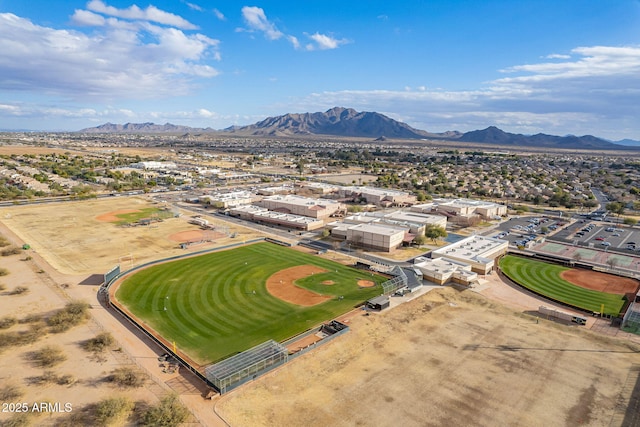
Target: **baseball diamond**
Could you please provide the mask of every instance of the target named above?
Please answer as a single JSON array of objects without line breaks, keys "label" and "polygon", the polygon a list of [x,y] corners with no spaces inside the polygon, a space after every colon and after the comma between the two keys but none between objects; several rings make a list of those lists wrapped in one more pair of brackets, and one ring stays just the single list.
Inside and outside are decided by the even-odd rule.
[{"label": "baseball diamond", "polygon": [[[147,327],[151,327],[169,342],[176,342],[178,349],[200,364],[215,362],[271,339],[280,342],[348,311],[382,292],[380,286],[360,287],[358,281],[364,279],[380,284],[388,278],[358,270],[329,260],[281,246],[264,242],[160,264],[142,270],[126,278],[116,291],[116,298]],[[269,292],[267,282],[269,278],[286,269],[301,268],[312,265],[308,277],[295,277],[293,281],[281,279],[283,287],[294,285],[307,293],[322,296],[314,305],[295,304],[288,300],[278,298],[278,294]],[[323,284],[328,280],[334,283],[330,286]]]}]

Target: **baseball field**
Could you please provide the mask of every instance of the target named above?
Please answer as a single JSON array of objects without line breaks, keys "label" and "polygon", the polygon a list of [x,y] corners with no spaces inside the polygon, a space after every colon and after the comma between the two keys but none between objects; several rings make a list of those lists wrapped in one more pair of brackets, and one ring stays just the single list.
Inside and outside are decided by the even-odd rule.
[{"label": "baseball field", "polygon": [[125,279],[115,293],[117,300],[126,306],[128,310],[170,342],[175,342],[178,349],[200,364],[213,362],[249,348],[270,339],[281,341],[346,312],[368,299],[381,293],[381,287],[376,285],[388,279],[306,253],[270,243],[258,243],[232,249],[160,264],[145,269]]},{"label": "baseball field", "polygon": [[[578,308],[594,312],[601,312],[615,316],[619,314],[624,304],[622,295],[587,289],[564,279],[562,274],[572,269],[558,265],[514,256],[508,255],[501,259],[500,266],[504,274],[520,285],[549,298]],[[610,280],[615,281],[618,276],[610,275]]]}]

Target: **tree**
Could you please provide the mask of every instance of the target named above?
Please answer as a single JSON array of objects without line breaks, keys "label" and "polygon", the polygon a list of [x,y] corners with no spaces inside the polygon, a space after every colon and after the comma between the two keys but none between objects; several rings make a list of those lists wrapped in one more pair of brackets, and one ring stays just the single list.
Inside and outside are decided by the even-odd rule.
[{"label": "tree", "polygon": [[447,237],[448,235],[444,227],[435,225],[433,224],[428,224],[426,227],[425,232],[425,236],[430,239],[435,243],[437,239]]},{"label": "tree", "polygon": [[426,242],[426,236],[422,235],[423,234],[419,234],[413,239],[413,243],[419,246],[421,246],[425,244]]},{"label": "tree", "polygon": [[606,209],[609,211],[618,215],[622,215],[624,212],[624,208],[625,210],[624,204],[619,202],[611,202],[606,205]]},{"label": "tree", "polygon": [[624,220],[624,224],[632,226],[636,225],[638,221],[635,218],[627,217]]}]

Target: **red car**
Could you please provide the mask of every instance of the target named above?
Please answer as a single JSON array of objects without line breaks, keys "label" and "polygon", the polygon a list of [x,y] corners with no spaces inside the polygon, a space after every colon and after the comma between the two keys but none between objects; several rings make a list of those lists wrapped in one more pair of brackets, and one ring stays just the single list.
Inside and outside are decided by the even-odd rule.
[{"label": "red car", "polygon": [[603,241],[606,239],[602,237],[596,237],[595,240],[599,241]]}]

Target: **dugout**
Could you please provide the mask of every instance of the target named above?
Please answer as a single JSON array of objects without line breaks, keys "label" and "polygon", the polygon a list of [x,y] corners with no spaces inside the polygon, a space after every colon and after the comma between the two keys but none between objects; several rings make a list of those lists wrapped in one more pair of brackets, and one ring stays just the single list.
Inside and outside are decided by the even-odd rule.
[{"label": "dugout", "polygon": [[388,296],[382,295],[371,299],[367,301],[366,306],[371,309],[380,311],[390,307],[390,301]]}]

